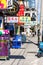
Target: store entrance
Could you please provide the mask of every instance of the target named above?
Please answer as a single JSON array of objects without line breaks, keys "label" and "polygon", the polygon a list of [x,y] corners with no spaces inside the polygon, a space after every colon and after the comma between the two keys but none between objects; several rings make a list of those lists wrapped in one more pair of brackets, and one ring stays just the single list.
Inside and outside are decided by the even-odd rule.
[{"label": "store entrance", "polygon": [[22,26],[20,26],[20,33],[24,32],[24,27]]}]

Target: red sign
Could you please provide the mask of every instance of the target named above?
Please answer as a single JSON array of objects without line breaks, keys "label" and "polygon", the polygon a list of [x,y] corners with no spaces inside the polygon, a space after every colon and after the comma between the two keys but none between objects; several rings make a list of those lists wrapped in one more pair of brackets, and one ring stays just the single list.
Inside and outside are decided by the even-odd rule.
[{"label": "red sign", "polygon": [[7,17],[7,22],[10,23],[18,23],[18,17]]},{"label": "red sign", "polygon": [[20,8],[18,13],[17,16],[24,16],[24,5],[20,5]]}]

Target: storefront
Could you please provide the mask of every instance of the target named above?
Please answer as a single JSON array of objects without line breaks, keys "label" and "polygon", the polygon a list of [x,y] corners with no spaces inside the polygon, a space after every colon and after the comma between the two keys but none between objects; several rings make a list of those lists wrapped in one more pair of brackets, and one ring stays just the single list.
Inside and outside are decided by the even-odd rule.
[{"label": "storefront", "polygon": [[[11,33],[10,35],[13,33],[14,35],[17,34],[21,34],[22,32],[26,32],[24,26],[25,24],[34,25],[36,21],[36,11],[34,11],[30,10],[30,11],[27,9],[25,9],[30,7],[26,5],[30,4],[29,3],[29,1],[28,0],[26,1],[20,0],[17,0],[13,1],[13,6],[12,10],[9,6],[10,9],[7,9],[5,12],[6,16],[5,17],[6,19],[4,24],[8,26],[7,27],[6,29],[9,29]],[[33,3],[34,3],[34,2],[33,1]],[[32,6],[32,5],[31,4],[31,6]],[[11,32],[11,31],[12,31],[13,32]],[[13,35],[12,34],[12,36],[13,36]]]}]

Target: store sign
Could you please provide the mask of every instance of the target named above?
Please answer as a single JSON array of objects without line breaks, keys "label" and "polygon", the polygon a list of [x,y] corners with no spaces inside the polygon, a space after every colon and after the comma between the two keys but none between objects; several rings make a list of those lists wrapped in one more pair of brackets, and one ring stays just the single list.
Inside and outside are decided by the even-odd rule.
[{"label": "store sign", "polygon": [[19,5],[19,10],[17,14],[17,16],[24,16],[24,7],[25,9],[24,5]]},{"label": "store sign", "polygon": [[7,0],[0,0],[0,9],[6,9],[7,7]]},{"label": "store sign", "polygon": [[31,23],[31,26],[37,25],[37,21],[31,21],[30,25]]},{"label": "store sign", "polygon": [[11,0],[7,0],[7,7],[11,9],[13,4],[13,1]]},{"label": "store sign", "polygon": [[9,13],[10,15],[14,15],[12,14],[16,15],[18,13],[19,9],[19,4],[13,0],[8,0],[7,2],[7,6],[8,12],[6,9],[7,13]]},{"label": "store sign", "polygon": [[24,24],[24,17],[19,17],[19,22],[23,22]]},{"label": "store sign", "polygon": [[28,17],[24,16],[26,17],[23,16],[21,17],[19,17],[19,22],[28,23],[31,21],[31,17]]},{"label": "store sign", "polygon": [[7,17],[7,23],[17,23],[18,21],[18,17]]},{"label": "store sign", "polygon": [[17,22],[24,23],[28,23],[28,25],[31,21],[31,18],[30,17],[26,17],[22,16],[23,17],[7,17],[7,22],[10,23],[19,23]]},{"label": "store sign", "polygon": [[24,17],[24,22],[26,23],[30,23],[31,19],[31,17]]}]

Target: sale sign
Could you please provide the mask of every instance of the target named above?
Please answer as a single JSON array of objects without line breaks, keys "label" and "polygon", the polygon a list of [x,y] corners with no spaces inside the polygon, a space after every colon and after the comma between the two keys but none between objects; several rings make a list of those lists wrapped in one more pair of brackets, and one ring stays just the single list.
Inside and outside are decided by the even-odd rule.
[{"label": "sale sign", "polygon": [[0,9],[4,9],[7,8],[7,0],[0,0]]}]

